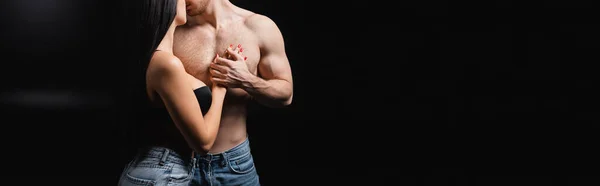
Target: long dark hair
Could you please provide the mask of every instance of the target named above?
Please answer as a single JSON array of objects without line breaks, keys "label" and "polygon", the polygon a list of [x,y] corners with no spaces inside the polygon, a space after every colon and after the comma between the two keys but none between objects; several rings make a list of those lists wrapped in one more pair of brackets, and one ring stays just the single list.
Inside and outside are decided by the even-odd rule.
[{"label": "long dark hair", "polygon": [[132,75],[134,86],[132,86],[134,92],[133,96],[137,102],[138,110],[143,110],[143,108],[139,108],[139,106],[146,107],[149,101],[146,95],[146,72],[149,63],[155,51],[165,36],[168,30],[172,24],[176,16],[177,10],[177,0],[134,0],[137,2],[134,6],[136,20],[134,21],[135,27],[135,33],[132,34],[132,48],[135,54],[133,61],[134,65]]},{"label": "long dark hair", "polygon": [[130,99],[126,100],[127,104],[128,116],[124,118],[127,122],[125,127],[124,134],[128,140],[125,144],[126,148],[136,147],[141,144],[137,140],[139,135],[138,131],[143,127],[143,121],[150,102],[146,93],[146,72],[149,63],[155,51],[165,36],[176,16],[177,10],[177,0],[127,0],[127,9],[124,10],[129,23],[125,30],[127,37],[127,47],[131,53],[127,56],[131,63],[126,64],[129,70],[129,85],[127,93]]},{"label": "long dark hair", "polygon": [[137,29],[139,40],[138,47],[141,51],[141,57],[139,58],[143,69],[145,70],[154,52],[165,36],[169,28],[172,24],[176,16],[177,10],[177,0],[142,0],[139,15],[140,19],[137,23]]}]

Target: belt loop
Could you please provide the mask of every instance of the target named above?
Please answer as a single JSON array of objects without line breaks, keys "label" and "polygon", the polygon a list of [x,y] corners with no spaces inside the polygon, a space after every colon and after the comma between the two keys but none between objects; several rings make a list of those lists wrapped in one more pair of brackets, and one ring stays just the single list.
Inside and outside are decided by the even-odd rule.
[{"label": "belt loop", "polygon": [[197,167],[197,162],[195,157],[192,157],[190,161],[191,161],[190,164],[191,164],[191,168],[194,169]]},{"label": "belt loop", "polygon": [[194,168],[199,167],[199,163],[198,165],[199,159],[197,159],[195,151],[191,151],[193,152],[190,154],[192,154],[191,158],[192,164],[192,168]]},{"label": "belt loop", "polygon": [[164,151],[164,152],[159,163],[162,167],[165,163],[167,158],[167,157],[169,154],[169,149],[165,148]]},{"label": "belt loop", "polygon": [[224,168],[227,164],[228,160],[228,158],[226,152],[224,152],[222,153],[223,161],[221,163]]}]

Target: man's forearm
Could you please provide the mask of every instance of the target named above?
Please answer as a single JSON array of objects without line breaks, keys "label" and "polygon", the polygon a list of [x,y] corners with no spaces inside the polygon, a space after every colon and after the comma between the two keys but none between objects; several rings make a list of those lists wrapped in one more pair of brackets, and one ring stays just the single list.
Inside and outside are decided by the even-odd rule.
[{"label": "man's forearm", "polygon": [[251,75],[248,79],[247,83],[244,83],[243,89],[247,92],[258,102],[266,106],[273,107],[283,107],[291,104],[293,95],[292,83],[285,80],[277,79],[265,80],[261,78],[254,75]]}]

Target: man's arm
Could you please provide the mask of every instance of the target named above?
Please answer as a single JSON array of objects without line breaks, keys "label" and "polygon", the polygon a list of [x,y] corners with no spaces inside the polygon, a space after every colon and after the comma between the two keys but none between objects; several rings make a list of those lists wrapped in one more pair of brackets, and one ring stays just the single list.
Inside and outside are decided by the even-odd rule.
[{"label": "man's arm", "polygon": [[293,96],[293,85],[291,69],[285,50],[284,41],[282,34],[276,24],[269,18],[265,16],[256,14],[249,18],[247,24],[256,34],[260,42],[261,57],[258,66],[258,73],[259,77],[252,75],[248,79],[248,83],[245,83],[242,88],[252,96],[258,102],[264,105],[272,107],[282,107],[291,104]]}]

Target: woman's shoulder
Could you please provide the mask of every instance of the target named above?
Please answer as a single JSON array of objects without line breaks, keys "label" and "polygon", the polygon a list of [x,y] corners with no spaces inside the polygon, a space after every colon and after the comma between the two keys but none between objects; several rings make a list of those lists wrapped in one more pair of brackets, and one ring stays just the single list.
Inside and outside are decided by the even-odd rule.
[{"label": "woman's shoulder", "polygon": [[163,52],[155,52],[148,66],[148,75],[153,76],[160,75],[158,76],[164,75],[168,75],[174,73],[186,72],[183,65],[179,58],[169,53]]}]

